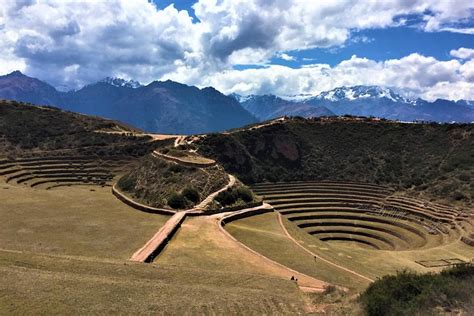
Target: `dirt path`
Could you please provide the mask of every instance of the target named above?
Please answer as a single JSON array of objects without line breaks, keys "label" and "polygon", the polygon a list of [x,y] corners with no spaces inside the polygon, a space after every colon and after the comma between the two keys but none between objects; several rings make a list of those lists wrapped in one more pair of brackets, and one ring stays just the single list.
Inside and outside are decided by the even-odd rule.
[{"label": "dirt path", "polygon": [[179,226],[183,221],[186,215],[186,212],[178,212],[172,216],[154,236],[141,248],[134,253],[130,259],[131,261],[144,262],[148,259],[155,250],[167,243],[170,237],[179,227]]},{"label": "dirt path", "polygon": [[181,136],[183,135],[179,136],[175,139],[174,146],[175,147],[177,147],[184,141],[185,137],[186,136]]},{"label": "dirt path", "polygon": [[278,212],[278,214],[279,222],[284,232],[289,239],[295,243],[295,244],[306,252],[318,259],[335,267],[350,273],[358,277],[368,281],[370,282],[374,282],[374,280],[367,277],[354,271],[328,260],[309,250],[299,243],[295,238],[291,236],[286,228],[283,223],[282,215]]},{"label": "dirt path", "polygon": [[228,184],[219,190],[212,193],[192,209],[194,211],[201,211],[206,208],[219,193],[224,191],[231,187],[235,184],[236,180],[236,178],[228,173],[229,180]]},{"label": "dirt path", "polygon": [[[325,282],[299,272],[270,259],[255,251],[234,238],[230,233],[226,231],[221,222],[225,217],[232,213],[227,213],[223,214],[217,214],[212,216],[206,217],[206,221],[214,222],[214,224],[209,223],[209,226],[212,231],[212,236],[219,244],[223,248],[228,252],[238,256],[240,259],[252,264],[264,270],[268,273],[275,275],[288,280],[293,276],[298,279],[298,285],[306,291],[317,292],[322,292],[328,284]],[[265,203],[263,205],[258,207],[236,212],[239,213],[264,208],[270,208],[272,207]]]}]

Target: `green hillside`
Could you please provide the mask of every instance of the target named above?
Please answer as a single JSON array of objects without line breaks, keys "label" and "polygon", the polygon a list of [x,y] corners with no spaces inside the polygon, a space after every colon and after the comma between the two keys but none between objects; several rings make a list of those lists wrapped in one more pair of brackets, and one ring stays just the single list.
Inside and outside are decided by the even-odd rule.
[{"label": "green hillside", "polygon": [[292,118],[285,121],[256,128],[237,130],[227,134],[211,134],[198,141],[199,150],[203,155],[215,159],[221,163],[227,171],[236,175],[246,183],[315,180],[349,181],[390,185],[396,189],[411,190],[415,193],[423,193],[432,197],[446,199],[466,204],[470,203],[474,197],[474,186],[471,180],[474,176],[474,149],[473,126],[468,124],[409,124],[359,118],[346,117],[337,119],[312,119]]},{"label": "green hillside", "polygon": [[45,151],[50,155],[56,153],[60,155],[73,153],[78,154],[101,156],[114,155],[140,156],[150,151],[155,145],[150,137],[143,134],[138,130],[118,122],[64,111],[51,107],[41,107],[13,101],[0,101],[0,151],[3,156],[22,156],[35,154],[40,155]]}]

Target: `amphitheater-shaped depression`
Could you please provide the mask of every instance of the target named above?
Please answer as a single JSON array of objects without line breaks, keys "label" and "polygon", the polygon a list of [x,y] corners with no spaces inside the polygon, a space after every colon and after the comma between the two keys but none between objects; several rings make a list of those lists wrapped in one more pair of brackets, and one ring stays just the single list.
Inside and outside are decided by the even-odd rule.
[{"label": "amphitheater-shaped depression", "polygon": [[467,215],[461,210],[446,206],[403,195],[388,187],[373,184],[328,182],[293,182],[289,183],[266,183],[256,184],[252,187],[253,191],[263,197],[265,201],[272,205],[280,214],[302,230],[324,242],[349,244],[370,249],[400,251],[405,250],[430,248],[459,240],[465,231],[470,229]]}]

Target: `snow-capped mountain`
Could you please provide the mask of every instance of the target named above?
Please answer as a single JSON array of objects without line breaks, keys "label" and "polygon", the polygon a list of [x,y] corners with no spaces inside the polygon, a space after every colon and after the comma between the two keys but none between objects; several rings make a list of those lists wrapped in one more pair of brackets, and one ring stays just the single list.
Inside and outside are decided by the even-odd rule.
[{"label": "snow-capped mountain", "polygon": [[116,87],[123,87],[134,88],[134,89],[138,88],[142,86],[138,81],[131,80],[127,80],[120,78],[107,77],[102,80],[98,82],[100,82],[109,84]]},{"label": "snow-capped mountain", "polygon": [[[387,87],[358,85],[350,87],[339,87],[329,91],[325,91],[316,96],[298,95],[280,97],[270,96],[240,96],[236,98],[246,109],[260,119],[267,119],[278,115],[301,116],[309,116],[336,115],[342,115],[371,116],[395,120],[412,121],[461,122],[474,122],[474,109],[473,102],[462,100],[458,101],[440,100],[429,102],[421,99],[411,100],[404,97]],[[319,109],[314,111],[315,107]]]},{"label": "snow-capped mountain", "polygon": [[279,96],[283,99],[288,101],[297,102],[303,102],[314,97],[316,97],[316,95],[310,94],[295,94],[293,95],[287,95]]},{"label": "snow-capped mountain", "polygon": [[324,106],[336,114],[341,115],[373,116],[395,120],[410,121],[422,120],[426,121],[449,122],[470,122],[474,121],[474,108],[469,105],[469,101],[460,101],[456,102],[447,100],[437,100],[433,102],[429,102],[421,99],[411,100],[401,96],[389,88],[376,86],[354,86],[352,87],[341,87],[328,91],[322,92],[317,96],[305,100],[304,103],[316,106]]},{"label": "snow-capped mountain", "polygon": [[238,100],[242,107],[261,120],[268,120],[283,116],[296,116],[309,117],[330,116],[334,116],[334,114],[324,106],[318,106],[285,100],[274,95],[253,95],[243,96],[233,93],[235,94],[228,95]]},{"label": "snow-capped mountain", "polygon": [[379,99],[385,98],[390,100],[394,102],[400,102],[409,103],[409,101],[401,96],[390,89],[385,87],[375,86],[368,86],[358,85],[360,86],[346,87],[339,87],[329,91],[322,92],[318,96],[304,100],[307,101],[314,99],[319,100],[325,100],[333,102],[336,102],[344,100],[352,101],[358,99],[380,98]]}]

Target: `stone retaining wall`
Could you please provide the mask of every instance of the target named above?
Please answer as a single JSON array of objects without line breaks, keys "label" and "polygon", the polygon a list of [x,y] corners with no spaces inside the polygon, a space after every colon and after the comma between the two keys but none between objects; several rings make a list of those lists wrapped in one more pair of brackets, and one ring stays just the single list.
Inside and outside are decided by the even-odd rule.
[{"label": "stone retaining wall", "polygon": [[228,212],[232,212],[241,210],[251,208],[257,207],[263,205],[263,200],[259,201],[241,205],[230,207],[223,208],[221,209],[207,210],[202,214],[205,215],[210,215]]},{"label": "stone retaining wall", "polygon": [[207,163],[205,163],[193,162],[181,159],[177,157],[172,156],[160,153],[161,152],[154,151],[152,155],[157,158],[159,158],[177,163],[183,165],[191,167],[203,168],[215,166],[217,163],[214,161]]},{"label": "stone retaining wall", "polygon": [[250,209],[247,211],[233,213],[223,217],[221,221],[221,225],[224,226],[228,223],[237,220],[253,216],[267,213],[274,212],[275,211],[271,208],[261,208],[257,209]]},{"label": "stone retaining wall", "polygon": [[173,215],[177,212],[176,211],[167,209],[151,207],[134,201],[126,196],[116,188],[116,184],[112,188],[112,192],[114,196],[116,196],[119,200],[133,208],[137,209],[144,212],[158,214],[169,215]]}]

